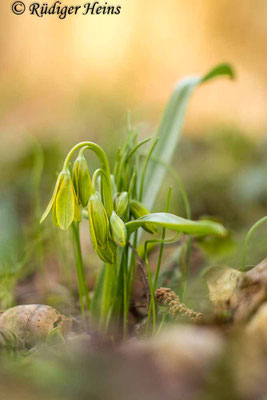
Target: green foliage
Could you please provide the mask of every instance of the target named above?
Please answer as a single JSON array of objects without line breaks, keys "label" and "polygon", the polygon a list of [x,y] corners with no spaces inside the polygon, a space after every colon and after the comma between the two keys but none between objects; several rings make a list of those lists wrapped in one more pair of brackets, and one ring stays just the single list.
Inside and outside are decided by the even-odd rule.
[{"label": "green foliage", "polygon": [[[187,212],[187,219],[168,213],[170,194],[170,190],[167,196],[167,205],[164,213],[150,213],[165,173],[168,168],[179,137],[188,99],[195,88],[202,83],[221,75],[234,76],[231,69],[226,63],[216,67],[202,78],[189,78],[176,87],[168,105],[157,135],[153,141],[143,163],[140,157],[140,150],[150,139],[137,142],[138,136],[129,123],[127,140],[124,146],[118,149],[113,174],[111,172],[108,159],[103,149],[93,142],[81,142],[72,148],[65,159],[62,171],[59,175],[53,195],[43,216],[41,222],[45,219],[52,208],[54,223],[64,230],[72,225],[79,292],[82,311],[85,319],[84,310],[92,308],[93,320],[106,331],[112,318],[112,324],[119,324],[123,317],[123,334],[127,335],[129,304],[135,267],[138,261],[136,252],[137,234],[128,243],[126,238],[141,227],[151,234],[156,236],[159,227],[163,229],[161,238],[154,238],[145,242],[144,251],[151,301],[149,308],[153,318],[153,333],[156,327],[156,313],[153,293],[156,287],[159,276],[164,244],[177,240],[177,236],[173,239],[165,239],[166,229],[182,234],[201,236],[208,235],[225,236],[226,230],[222,225],[208,220],[192,221],[190,217],[190,208],[186,194],[179,179],[179,186],[182,190]],[[80,215],[88,219],[92,245],[100,259],[106,263],[98,280],[92,304],[88,300],[79,234]],[[160,254],[155,279],[153,283],[148,260],[148,246],[151,242],[160,244]],[[91,179],[84,154],[88,150],[94,152],[100,163],[100,168],[94,171]],[[187,250],[187,267],[189,268],[191,241],[189,239]],[[79,149],[79,155],[72,167],[71,158]],[[148,317],[147,332],[150,327]],[[187,272],[184,276],[185,283],[187,279]],[[88,213],[84,209],[88,205]],[[72,178],[69,170],[73,171]]]}]

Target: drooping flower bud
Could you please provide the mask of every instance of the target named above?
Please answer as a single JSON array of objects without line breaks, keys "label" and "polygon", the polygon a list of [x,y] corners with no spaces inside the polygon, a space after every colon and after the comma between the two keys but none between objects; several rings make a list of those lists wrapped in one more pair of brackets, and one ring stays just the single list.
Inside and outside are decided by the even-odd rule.
[{"label": "drooping flower bud", "polygon": [[122,192],[119,194],[115,195],[114,202],[114,206],[116,213],[120,218],[124,218],[125,215],[128,210],[129,204],[129,197],[127,192]]},{"label": "drooping flower bud", "polygon": [[127,233],[125,225],[121,218],[113,211],[111,216],[110,219],[110,224],[112,236],[114,242],[117,246],[121,247],[125,247],[127,243]]},{"label": "drooping flower bud", "polygon": [[[132,216],[136,219],[140,218],[151,213],[147,210],[143,204],[135,200],[131,200],[130,203],[130,211]],[[156,234],[158,230],[157,229],[155,225],[151,224],[146,224],[142,227],[148,232],[154,234]]]},{"label": "drooping flower bud", "polygon": [[98,248],[105,248],[107,244],[109,229],[109,223],[106,211],[101,199],[100,195],[97,191],[96,193],[92,194],[89,200],[88,207],[89,226],[92,245],[95,251],[98,251]]},{"label": "drooping flower bud", "polygon": [[74,163],[73,168],[73,181],[78,200],[83,207],[87,207],[88,201],[92,193],[92,185],[88,167],[86,160],[83,154],[83,150],[81,150],[77,158]]},{"label": "drooping flower bud", "polygon": [[108,238],[107,245],[106,244],[105,248],[98,248],[97,253],[100,259],[105,262],[108,263],[112,264],[115,262],[116,252],[116,247],[113,242],[109,239]]},{"label": "drooping flower bud", "polygon": [[40,222],[41,224],[53,208],[52,214],[55,225],[59,226],[62,230],[66,230],[70,226],[73,221],[80,221],[80,211],[77,198],[71,177],[69,170],[63,171],[59,174],[53,194],[51,199],[44,213],[41,218]]}]

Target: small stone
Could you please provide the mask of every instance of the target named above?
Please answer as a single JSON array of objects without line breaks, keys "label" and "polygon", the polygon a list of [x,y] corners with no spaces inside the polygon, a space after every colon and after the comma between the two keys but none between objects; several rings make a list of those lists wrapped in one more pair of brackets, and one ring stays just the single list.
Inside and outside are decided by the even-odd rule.
[{"label": "small stone", "polygon": [[63,335],[71,331],[72,323],[71,319],[64,316],[52,307],[45,305],[33,304],[35,305],[22,305],[11,308],[4,312],[0,317],[0,329],[11,331],[20,339],[24,342],[26,346],[31,347],[45,340],[50,331],[56,327],[60,326]]}]

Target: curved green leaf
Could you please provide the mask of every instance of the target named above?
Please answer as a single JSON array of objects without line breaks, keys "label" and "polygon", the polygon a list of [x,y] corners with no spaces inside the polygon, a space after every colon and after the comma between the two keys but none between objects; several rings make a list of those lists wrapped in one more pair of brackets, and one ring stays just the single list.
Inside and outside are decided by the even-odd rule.
[{"label": "curved green leaf", "polygon": [[226,230],[221,224],[206,220],[194,221],[182,218],[172,214],[166,213],[153,213],[144,216],[136,220],[126,223],[127,231],[129,235],[137,229],[142,226],[149,223],[156,225],[175,231],[187,234],[198,235],[210,235],[212,234],[222,236],[226,234]]},{"label": "curved green leaf", "polygon": [[[186,78],[176,85],[165,111],[157,135],[160,138],[154,153],[154,157],[164,163],[169,165],[172,159],[180,136],[186,110],[190,96],[199,85],[217,77],[222,76],[234,77],[234,72],[230,65],[223,63],[214,68],[201,78],[200,76]],[[142,201],[148,209],[152,209],[157,195],[161,186],[166,170],[161,164],[150,160],[148,168],[144,187],[145,189]]]},{"label": "curved green leaf", "polygon": [[205,75],[203,77],[201,80],[201,83],[205,83],[206,81],[210,80],[219,76],[227,76],[233,79],[235,75],[234,74],[233,68],[228,64],[227,63],[223,63],[216,66],[210,71]]}]

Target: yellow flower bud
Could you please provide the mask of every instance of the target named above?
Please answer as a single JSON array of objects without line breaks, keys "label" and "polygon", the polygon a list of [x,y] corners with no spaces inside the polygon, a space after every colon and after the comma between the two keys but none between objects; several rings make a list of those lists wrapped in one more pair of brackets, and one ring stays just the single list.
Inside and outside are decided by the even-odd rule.
[{"label": "yellow flower bud", "polygon": [[52,197],[42,217],[41,218],[41,224],[53,208],[53,222],[63,230],[65,230],[70,226],[73,221],[80,221],[80,211],[75,191],[71,177],[69,171],[62,171],[59,175],[56,184]]},{"label": "yellow flower bud", "polygon": [[[151,213],[147,210],[143,204],[135,200],[131,200],[130,203],[130,211],[132,216],[136,219],[140,218]],[[154,234],[156,234],[158,230],[157,229],[155,225],[151,224],[146,224],[142,227],[148,232]]]},{"label": "yellow flower bud", "polygon": [[127,192],[123,192],[115,196],[114,205],[115,210],[117,215],[121,218],[123,218],[125,215],[128,209],[129,205],[129,197]]},{"label": "yellow flower bud", "polygon": [[87,163],[85,158],[83,154],[83,150],[81,150],[77,158],[74,163],[73,168],[73,181],[78,200],[83,207],[87,207],[88,201],[92,193],[92,185]]},{"label": "yellow flower bud", "polygon": [[110,219],[110,224],[112,236],[114,242],[117,246],[121,247],[125,247],[127,243],[127,233],[125,225],[121,218],[113,211],[111,216]]},{"label": "yellow flower bud", "polygon": [[107,244],[109,229],[109,223],[106,211],[104,206],[101,200],[100,194],[97,192],[91,196],[89,200],[88,206],[89,226],[91,239],[93,248],[97,251],[99,247],[101,248],[105,248]]}]

